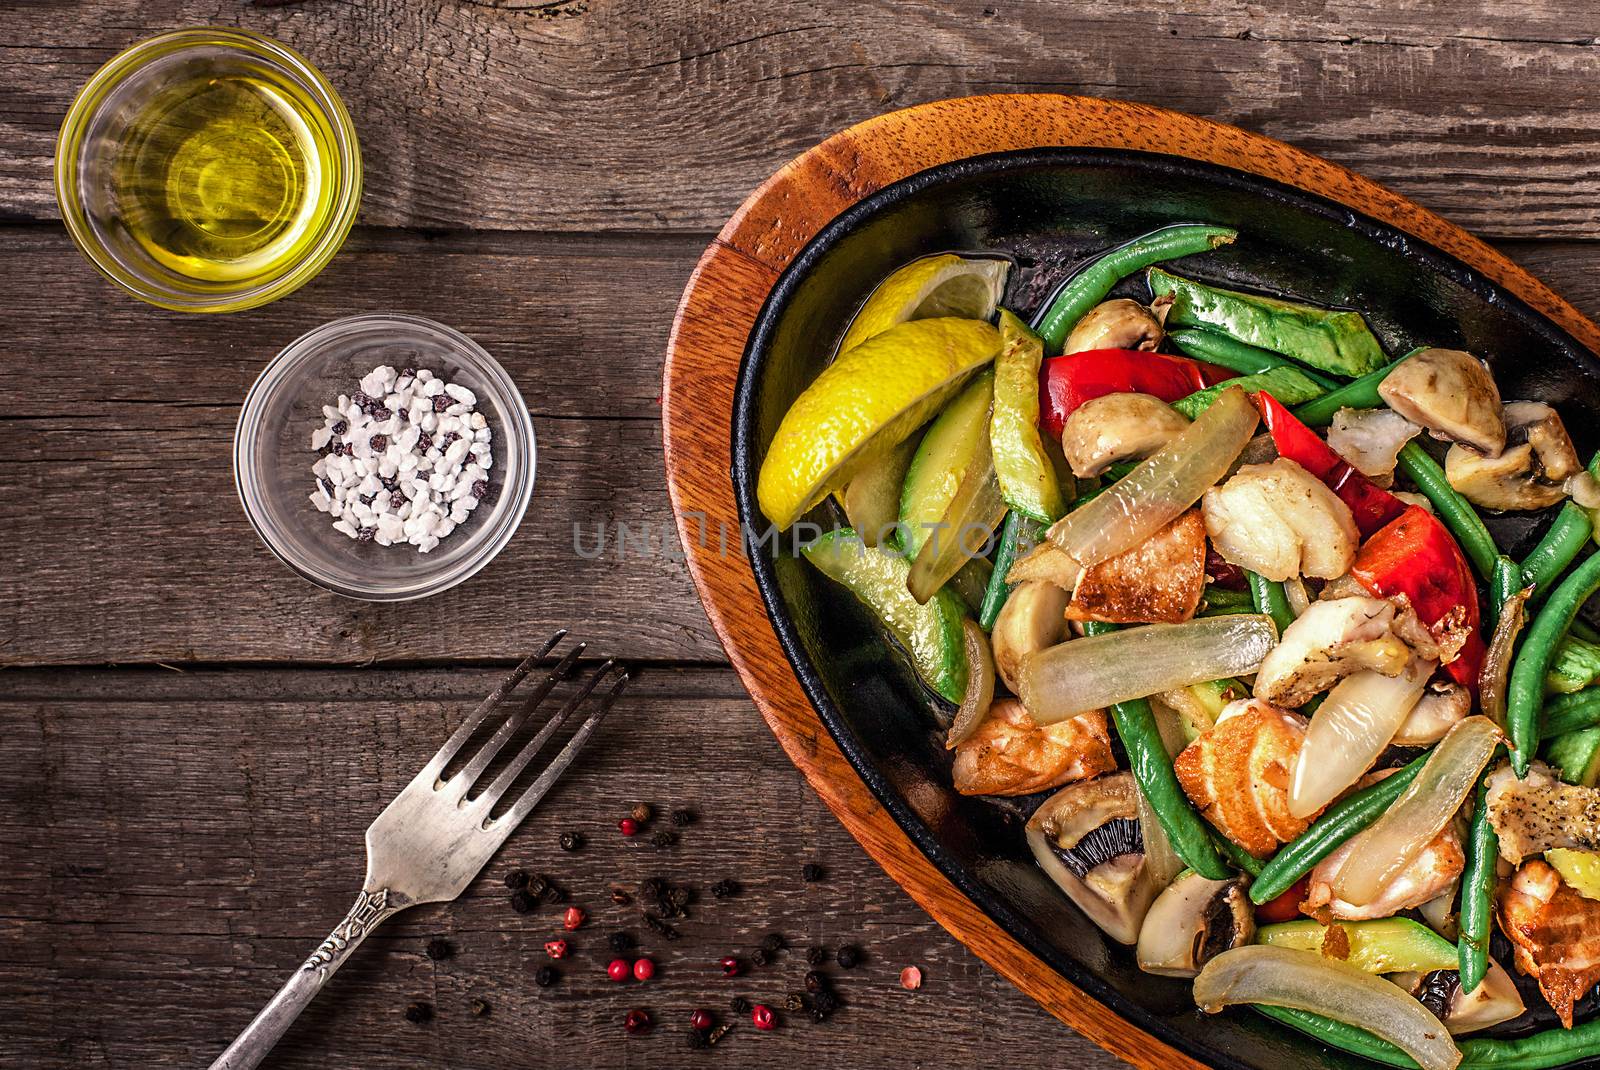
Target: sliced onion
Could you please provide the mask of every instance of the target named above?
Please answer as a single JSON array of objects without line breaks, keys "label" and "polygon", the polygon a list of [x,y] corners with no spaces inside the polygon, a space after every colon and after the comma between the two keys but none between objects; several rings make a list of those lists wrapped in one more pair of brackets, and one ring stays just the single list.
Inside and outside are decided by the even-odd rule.
[{"label": "sliced onion", "polygon": [[1503,730],[1506,726],[1508,681],[1512,666],[1516,641],[1525,621],[1525,605],[1533,590],[1529,587],[1512,594],[1503,604],[1479,677],[1480,705],[1484,714]]},{"label": "sliced onion", "polygon": [[[1135,791],[1140,829],[1144,847],[1146,871],[1158,888],[1165,888],[1185,866],[1176,853],[1154,808],[1135,781]],[[1171,758],[1186,746],[1180,715],[1168,705],[1156,699],[1152,699],[1152,712],[1164,746]]]},{"label": "sliced onion", "polygon": [[1453,1070],[1463,1057],[1440,1020],[1395,984],[1315,952],[1260,945],[1251,945],[1226,951],[1206,964],[1193,983],[1195,1003],[1211,1014],[1230,1004],[1260,1004],[1301,1009],[1364,1029],[1404,1050],[1424,1070]]},{"label": "sliced onion", "polygon": [[1196,503],[1204,492],[1222,478],[1247,443],[1259,416],[1243,390],[1229,387],[1194,422],[1117,483],[1052,526],[1046,534],[1052,543],[1086,568],[1139,545]]},{"label": "sliced onion", "polygon": [[972,735],[988,714],[995,690],[995,667],[989,640],[977,623],[970,618],[963,618],[964,645],[968,671],[967,685],[963,699],[947,736],[947,748],[953,749]]},{"label": "sliced onion", "polygon": [[1286,597],[1291,610],[1297,618],[1305,613],[1311,602],[1311,598],[1303,580],[1298,576],[1291,576],[1283,582]]},{"label": "sliced onion", "polygon": [[1332,881],[1333,896],[1356,906],[1365,906],[1408,867],[1449,822],[1476,785],[1478,777],[1502,739],[1500,730],[1485,716],[1467,717],[1451,728],[1398,801],[1349,843],[1349,854]]},{"label": "sliced onion", "polygon": [[1303,745],[1299,750],[1289,790],[1288,805],[1292,817],[1309,818],[1355,782],[1372,766],[1420,699],[1437,663],[1414,659],[1401,674],[1392,678],[1368,669],[1345,678],[1333,688],[1311,718]]},{"label": "sliced onion", "polygon": [[1146,625],[1064,642],[1024,657],[1019,677],[1019,697],[1036,722],[1048,725],[1078,714],[1200,682],[1254,673],[1278,638],[1270,616],[1256,614],[1236,614],[1173,624]]}]

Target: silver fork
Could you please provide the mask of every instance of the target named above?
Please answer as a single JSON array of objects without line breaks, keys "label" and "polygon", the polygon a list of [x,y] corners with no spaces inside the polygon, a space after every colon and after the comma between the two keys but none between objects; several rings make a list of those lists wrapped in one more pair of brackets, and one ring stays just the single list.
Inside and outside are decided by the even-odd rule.
[{"label": "silver fork", "polygon": [[258,1065],[332,975],[379,924],[410,905],[454,900],[558,779],[590,737],[630,678],[622,671],[573,735],[512,806],[498,817],[491,814],[497,802],[561,726],[578,709],[616,665],[611,659],[600,665],[483,791],[468,797],[477,780],[558,683],[568,675],[586,646],[579,642],[540,681],[463,768],[442,780],[443,771],[465,744],[544,657],[549,656],[568,634],[564,629],[526,659],[475,710],[366,830],[367,872],[361,891],[349,913],[215,1062],[210,1070],[247,1070]]}]

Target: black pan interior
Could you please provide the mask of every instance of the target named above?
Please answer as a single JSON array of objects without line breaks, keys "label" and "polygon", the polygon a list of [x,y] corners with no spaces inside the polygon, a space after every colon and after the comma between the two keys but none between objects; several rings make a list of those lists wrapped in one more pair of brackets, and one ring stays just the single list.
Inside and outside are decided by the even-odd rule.
[{"label": "black pan interior", "polygon": [[[819,233],[776,284],[749,339],[735,400],[733,474],[741,521],[750,531],[765,531],[753,489],[766,446],[790,403],[828,360],[852,312],[884,275],[915,257],[943,251],[1004,256],[1014,263],[1005,304],[1027,317],[1086,257],[1173,221],[1227,224],[1242,234],[1235,245],[1183,262],[1175,269],[1207,280],[1360,309],[1392,356],[1421,344],[1462,348],[1489,358],[1506,399],[1544,399],[1559,408],[1585,457],[1595,444],[1592,413],[1600,410],[1600,361],[1565,332],[1463,264],[1418,240],[1324,199],[1235,171],[1157,154],[1051,149],[972,158],[915,175],[857,204]],[[1057,970],[1128,1019],[1197,1058],[1221,1067],[1371,1066],[1241,1010],[1210,1018],[1194,1010],[1186,983],[1140,974],[1129,950],[1109,942],[1033,864],[1021,834],[1028,806],[961,797],[950,787],[949,758],[932,726],[930,699],[851,596],[793,557],[793,540],[762,542],[750,558],[763,598],[797,677],[845,754],[893,816],[937,866],[996,921]],[[1490,524],[1503,548],[1519,557],[1536,541],[1545,517],[1494,518]],[[1556,1021],[1530,989],[1540,1029]],[[1148,297],[1141,280],[1128,280],[1116,292]]]}]

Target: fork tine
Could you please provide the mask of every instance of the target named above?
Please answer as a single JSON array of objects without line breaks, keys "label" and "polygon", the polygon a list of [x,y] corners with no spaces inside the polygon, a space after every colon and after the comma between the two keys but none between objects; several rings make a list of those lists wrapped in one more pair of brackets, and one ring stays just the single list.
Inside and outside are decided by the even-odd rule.
[{"label": "fork tine", "polygon": [[537,663],[553,651],[569,634],[566,629],[558,629],[542,649],[525,657],[501,684],[485,698],[451,735],[425,766],[416,779],[431,783],[437,780],[437,776],[485,719],[522,681]]},{"label": "fork tine", "polygon": [[508,717],[462,769],[450,777],[448,783],[458,803],[464,798],[488,766],[559,682],[567,678],[576,662],[586,648],[586,643],[579,643],[561,659],[532,690],[517,710]]},{"label": "fork tine", "polygon": [[493,783],[472,802],[476,806],[482,806],[486,811],[492,808],[501,796],[555,733],[589,696],[600,682],[616,665],[615,660],[607,660],[588,676],[580,687],[548,721],[533,738],[524,745],[513,760],[498,774]]},{"label": "fork tine", "polygon": [[515,828],[532,810],[564,772],[597,729],[600,723],[631,678],[627,672],[623,672],[593,711],[552,761],[539,775],[518,800],[497,823],[504,823],[508,831]]}]

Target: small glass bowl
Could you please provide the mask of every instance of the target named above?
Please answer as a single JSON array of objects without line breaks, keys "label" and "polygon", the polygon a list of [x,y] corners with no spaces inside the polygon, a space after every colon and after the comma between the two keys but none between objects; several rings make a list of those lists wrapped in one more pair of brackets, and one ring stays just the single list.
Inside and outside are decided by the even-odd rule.
[{"label": "small glass bowl", "polygon": [[[401,601],[429,596],[459,584],[484,567],[511,539],[525,512],[534,485],[536,453],[533,425],[516,384],[485,350],[460,332],[430,320],[405,314],[377,313],[344,318],[319,326],[282,350],[267,366],[244,399],[234,443],[234,473],[244,511],[266,546],[296,573],[327,590],[353,598],[377,601]],[[317,509],[308,498],[318,488],[312,467],[319,455],[310,446],[312,432],[324,425],[322,406],[359,389],[359,380],[375,366],[418,367],[472,390],[492,432],[493,467],[489,471],[490,494],[468,518],[426,555],[409,544],[381,545],[349,538],[332,527],[335,518]]]},{"label": "small glass bowl", "polygon": [[[265,36],[232,28],[206,27],[172,31],[137,43],[111,59],[93,75],[71,104],[56,141],[55,188],[63,220],[79,249],[102,274],[138,298],[165,309],[195,312],[230,312],[261,306],[296,290],[318,274],[338,251],[353,225],[360,202],[363,176],[358,140],[351,117],[333,86],[299,53]],[[238,279],[207,281],[162,264],[131,234],[121,213],[114,173],[134,116],[165,90],[200,73],[251,78],[282,87],[292,87],[312,111],[310,117],[331,147],[322,181],[329,191],[295,257],[273,264],[269,270]]]}]

